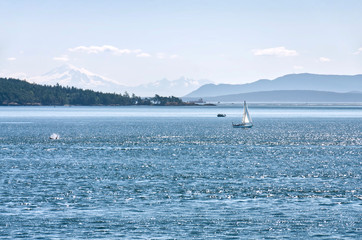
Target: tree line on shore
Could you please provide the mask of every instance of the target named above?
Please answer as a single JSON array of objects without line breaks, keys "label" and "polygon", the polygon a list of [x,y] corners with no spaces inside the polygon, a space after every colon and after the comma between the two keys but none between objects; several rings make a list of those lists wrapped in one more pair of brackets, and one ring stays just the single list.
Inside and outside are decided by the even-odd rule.
[{"label": "tree line on shore", "polygon": [[133,94],[129,95],[126,91],[124,94],[98,92],[91,90],[85,90],[73,87],[63,87],[58,84],[54,86],[42,85],[30,83],[25,81],[11,78],[0,78],[0,105],[52,105],[56,106],[67,105],[83,105],[87,106],[98,105],[116,106],[137,105],[159,105],[163,106],[168,105],[190,105],[184,102],[179,98],[173,96],[167,97],[163,97],[156,94],[154,97],[142,98]]}]

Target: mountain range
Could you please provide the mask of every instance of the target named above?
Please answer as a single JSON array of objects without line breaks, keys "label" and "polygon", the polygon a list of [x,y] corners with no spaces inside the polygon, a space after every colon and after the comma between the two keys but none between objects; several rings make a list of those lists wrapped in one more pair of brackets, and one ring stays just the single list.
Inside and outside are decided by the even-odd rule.
[{"label": "mountain range", "polygon": [[156,94],[164,96],[182,96],[196,89],[206,83],[211,83],[207,80],[195,80],[183,77],[172,81],[165,79],[150,83],[136,86],[127,86],[122,84],[115,80],[91,72],[83,68],[79,68],[69,64],[65,64],[50,71],[42,75],[29,78],[28,82],[46,85],[54,85],[58,84],[62,86],[72,86],[78,88],[87,89],[109,93],[122,93],[126,92],[135,94],[138,96],[147,97],[151,97]]},{"label": "mountain range", "polygon": [[362,75],[322,75],[316,74],[305,73],[301,74],[290,74],[271,80],[262,79],[252,83],[235,85],[231,84],[207,84],[202,86],[196,90],[186,95],[185,98],[199,98],[221,96],[235,94],[266,91],[287,90],[310,90],[314,91],[343,92],[362,91]]},{"label": "mountain range", "polygon": [[251,83],[243,84],[213,84],[206,80],[195,80],[183,77],[172,81],[165,79],[150,83],[136,86],[126,86],[115,80],[104,77],[98,74],[93,73],[83,68],[78,68],[69,64],[65,64],[46,73],[40,76],[30,78],[27,81],[45,85],[52,85],[71,86],[79,88],[111,93],[122,93],[126,92],[135,94],[142,97],[151,97],[156,94],[164,96],[181,96],[184,101],[196,100],[202,97],[204,101],[215,102],[240,102],[244,100],[256,102],[362,102],[361,98],[362,90],[362,74],[358,75],[325,75],[305,73],[299,74],[289,74],[272,80],[262,79]]},{"label": "mountain range", "polygon": [[183,96],[188,93],[196,89],[205,84],[211,83],[207,80],[196,80],[189,78],[183,77],[179,77],[181,78],[171,81],[167,79],[163,79],[158,81],[136,86],[137,87],[128,87],[128,91],[134,93],[139,96],[153,96],[156,94],[164,96],[171,96],[169,95],[178,96]]},{"label": "mountain range", "polygon": [[181,98],[185,101],[190,101],[202,98],[205,102],[241,102],[245,100],[251,102],[336,102],[362,102],[362,75],[325,75],[305,73],[301,74],[291,74],[280,77],[273,80],[262,79],[252,83],[235,85],[231,84],[207,84]]}]

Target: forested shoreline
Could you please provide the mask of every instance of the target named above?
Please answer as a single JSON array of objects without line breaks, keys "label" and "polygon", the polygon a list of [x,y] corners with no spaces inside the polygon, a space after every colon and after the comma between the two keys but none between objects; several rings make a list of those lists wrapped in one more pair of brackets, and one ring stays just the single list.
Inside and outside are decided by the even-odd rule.
[{"label": "forested shoreline", "polygon": [[47,106],[52,105],[56,106],[71,105],[98,106],[100,105],[111,106],[142,105],[159,105],[163,106],[168,105],[190,105],[189,103],[185,103],[179,98],[173,96],[167,97],[163,97],[156,94],[154,97],[142,98],[133,94],[129,95],[126,91],[124,94],[110,93],[105,93],[71,87],[63,87],[58,84],[54,86],[42,85],[30,83],[23,80],[8,78],[0,78],[0,105],[4,106],[11,105],[32,105]]}]

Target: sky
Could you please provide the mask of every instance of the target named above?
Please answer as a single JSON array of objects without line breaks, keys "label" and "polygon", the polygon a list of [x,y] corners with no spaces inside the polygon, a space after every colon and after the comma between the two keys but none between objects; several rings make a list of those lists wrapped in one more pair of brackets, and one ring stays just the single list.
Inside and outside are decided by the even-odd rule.
[{"label": "sky", "polygon": [[183,76],[194,79],[206,79],[216,83],[242,84],[262,79],[273,79],[286,74],[295,73],[340,74],[353,75],[362,73],[362,1],[358,0],[339,1],[335,0],[256,0],[252,1],[236,0],[215,1],[211,0],[134,0],[130,1],[54,0],[1,0],[0,8],[0,76],[27,78],[40,75],[66,63],[76,66],[115,80],[124,85],[132,86],[157,81],[164,78],[174,80]]}]

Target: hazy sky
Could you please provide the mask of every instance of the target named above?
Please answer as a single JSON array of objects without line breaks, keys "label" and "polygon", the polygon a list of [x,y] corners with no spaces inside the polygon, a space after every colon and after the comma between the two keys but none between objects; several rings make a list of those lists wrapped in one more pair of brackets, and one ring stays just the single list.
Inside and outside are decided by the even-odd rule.
[{"label": "hazy sky", "polygon": [[124,1],[38,0],[27,1],[1,0],[0,7],[0,74],[10,76],[33,76],[40,75],[64,63],[68,63],[116,80],[125,85],[133,85],[159,80],[163,78],[173,80],[184,76],[195,79],[208,79],[216,83],[243,83],[255,81],[262,78],[272,79],[285,74],[305,72],[327,74],[362,74],[362,1],[358,0],[339,1],[327,0],[298,1],[288,0],[243,1],[223,0],[214,1],[188,0],[141,1],[135,0]]}]

